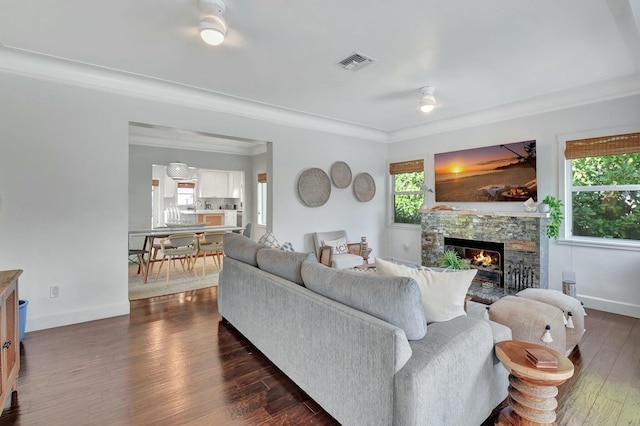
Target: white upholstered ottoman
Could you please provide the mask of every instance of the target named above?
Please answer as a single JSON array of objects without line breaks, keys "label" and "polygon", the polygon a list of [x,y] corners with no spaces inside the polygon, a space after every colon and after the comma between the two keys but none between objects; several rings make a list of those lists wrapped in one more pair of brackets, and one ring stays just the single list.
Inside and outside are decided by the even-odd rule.
[{"label": "white upholstered ottoman", "polygon": [[[509,327],[512,332],[512,339],[536,343],[553,349],[562,354],[566,354],[566,331],[562,311],[555,306],[525,297],[513,296],[506,296],[491,304],[489,310],[489,316],[491,320]],[[548,325],[550,333],[553,342],[544,342],[542,339]]]},{"label": "white upholstered ottoman", "polygon": [[580,301],[557,290],[530,288],[518,292],[516,296],[545,303],[554,306],[564,312],[565,319],[572,319],[566,327],[566,344],[565,353],[569,354],[580,341],[585,331],[584,323],[585,311]]}]

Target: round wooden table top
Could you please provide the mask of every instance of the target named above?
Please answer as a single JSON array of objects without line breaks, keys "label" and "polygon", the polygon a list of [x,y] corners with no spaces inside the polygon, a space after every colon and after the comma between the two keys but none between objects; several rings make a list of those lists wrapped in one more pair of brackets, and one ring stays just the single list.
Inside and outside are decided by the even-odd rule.
[{"label": "round wooden table top", "polygon": [[[497,344],[495,348],[496,354],[499,359],[508,370],[517,376],[522,378],[526,378],[538,381],[562,382],[572,377],[574,373],[574,367],[572,362],[566,357],[556,351],[537,344],[523,341],[502,341]],[[558,367],[550,369],[548,368],[536,368],[534,364],[527,360],[525,349],[532,348],[542,349],[546,351],[551,355],[558,359]]]}]

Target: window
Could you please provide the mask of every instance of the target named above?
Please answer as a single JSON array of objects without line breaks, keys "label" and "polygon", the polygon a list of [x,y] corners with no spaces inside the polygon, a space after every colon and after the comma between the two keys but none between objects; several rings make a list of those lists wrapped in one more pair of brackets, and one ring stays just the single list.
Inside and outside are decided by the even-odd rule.
[{"label": "window", "polygon": [[257,225],[267,225],[267,173],[258,173],[257,199]]},{"label": "window", "polygon": [[393,204],[393,223],[400,224],[421,224],[421,215],[418,211],[423,203],[424,197],[424,193],[421,188],[424,182],[424,160],[414,160],[390,164],[390,171],[392,188]]},{"label": "window", "polygon": [[195,203],[194,198],[195,184],[186,182],[179,182],[177,185],[176,198],[177,202],[177,206],[187,207],[185,206],[193,207]]},{"label": "window", "polygon": [[565,146],[567,199],[566,210],[568,232],[572,237],[614,240],[640,241],[640,132],[619,135],[567,141]]}]

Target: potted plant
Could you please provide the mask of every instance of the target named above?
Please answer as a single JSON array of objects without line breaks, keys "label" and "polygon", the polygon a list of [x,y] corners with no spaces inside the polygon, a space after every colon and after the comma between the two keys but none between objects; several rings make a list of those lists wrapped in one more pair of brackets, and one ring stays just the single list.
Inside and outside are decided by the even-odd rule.
[{"label": "potted plant", "polygon": [[453,249],[447,249],[443,254],[443,255],[436,260],[439,267],[449,269],[460,270],[469,269],[470,267],[469,261],[460,257],[457,252]]},{"label": "potted plant", "polygon": [[548,194],[542,201],[540,212],[548,212],[550,216],[546,229],[546,234],[549,238],[558,239],[561,225],[564,218],[562,209],[563,205],[562,200]]}]

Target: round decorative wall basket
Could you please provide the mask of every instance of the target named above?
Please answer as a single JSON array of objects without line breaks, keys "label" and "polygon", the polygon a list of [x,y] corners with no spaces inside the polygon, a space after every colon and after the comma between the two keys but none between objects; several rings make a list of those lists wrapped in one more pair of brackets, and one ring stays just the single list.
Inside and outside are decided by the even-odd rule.
[{"label": "round decorative wall basket", "polygon": [[330,171],[332,183],[338,188],[347,188],[351,184],[352,178],[352,173],[350,168],[347,163],[340,161],[333,163]]},{"label": "round decorative wall basket", "polygon": [[310,207],[316,207],[324,205],[328,201],[331,191],[331,182],[327,174],[322,169],[316,168],[312,168],[304,171],[301,175],[298,181],[298,192],[300,197],[304,204]]},{"label": "round decorative wall basket", "polygon": [[357,199],[362,202],[367,202],[371,200],[374,196],[376,191],[375,183],[371,175],[367,173],[360,173],[354,178],[353,183],[353,188],[354,194]]}]

